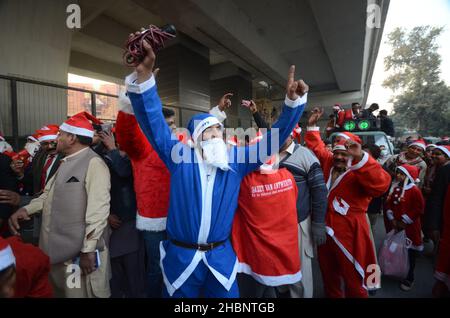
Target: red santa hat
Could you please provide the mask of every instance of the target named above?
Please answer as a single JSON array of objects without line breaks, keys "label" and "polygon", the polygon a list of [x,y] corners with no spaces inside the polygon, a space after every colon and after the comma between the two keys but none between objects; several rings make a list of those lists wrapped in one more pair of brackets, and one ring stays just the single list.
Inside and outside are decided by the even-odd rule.
[{"label": "red santa hat", "polygon": [[255,137],[249,141],[249,145],[253,145],[259,142],[263,139],[263,135],[261,131],[262,130],[258,130]]},{"label": "red santa hat", "polygon": [[35,133],[27,137],[27,139],[32,141],[35,142],[39,142],[38,138],[39,138],[40,135],[38,131],[35,132]]},{"label": "red santa hat", "polygon": [[71,117],[62,124],[59,128],[62,131],[69,133],[87,137],[93,138],[94,134],[94,129],[92,124],[89,119],[86,115],[87,114],[95,118],[95,117],[91,115],[86,112],[81,112]]},{"label": "red santa hat", "polygon": [[416,146],[424,150],[425,152],[426,148],[426,144],[424,140],[423,139],[420,139],[416,140],[409,144],[408,147],[415,146]]},{"label": "red santa hat", "polygon": [[263,174],[271,174],[276,172],[278,170],[274,169],[274,166],[278,159],[277,157],[280,155],[276,154],[274,155],[272,155],[264,164],[260,166],[260,172]]},{"label": "red santa hat", "polygon": [[14,255],[10,246],[6,240],[0,237],[0,271],[1,271],[7,268],[12,265],[15,265],[15,259]]},{"label": "red santa hat", "polygon": [[419,174],[419,169],[418,167],[406,164],[400,165],[397,169],[403,172],[412,183],[416,183],[420,181],[418,178]]},{"label": "red santa hat", "polygon": [[53,141],[57,138],[59,130],[59,126],[51,124],[44,126],[37,130],[35,136],[37,133],[37,139],[39,142],[48,141]]},{"label": "red santa hat", "polygon": [[233,146],[238,146],[239,142],[237,136],[233,136],[227,140],[227,143]]},{"label": "red santa hat", "polygon": [[441,151],[449,158],[450,158],[450,146],[448,145],[438,145],[440,146],[435,146],[435,149],[439,149]]},{"label": "red santa hat", "polygon": [[359,136],[353,134],[349,132],[340,132],[336,135],[342,137],[347,140],[351,140],[357,143],[362,144],[362,141]]},{"label": "red santa hat", "polygon": [[334,103],[333,109],[334,111],[338,111],[342,109],[341,104],[336,103],[335,105]]},{"label": "red santa hat", "polygon": [[332,150],[333,152],[336,151],[347,151],[347,147],[346,149],[345,145],[347,141],[348,140],[345,139],[341,140],[335,144]]}]

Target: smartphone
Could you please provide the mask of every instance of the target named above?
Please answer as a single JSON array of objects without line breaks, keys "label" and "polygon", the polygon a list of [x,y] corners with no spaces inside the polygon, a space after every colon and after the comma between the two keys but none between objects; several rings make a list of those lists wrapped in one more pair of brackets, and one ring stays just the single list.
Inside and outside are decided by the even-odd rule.
[{"label": "smartphone", "polygon": [[[96,270],[101,264],[100,256],[99,254],[99,250],[95,250],[96,258],[95,266]],[[73,264],[75,264],[79,266],[80,262],[80,258],[79,256],[77,257],[72,260]]]}]

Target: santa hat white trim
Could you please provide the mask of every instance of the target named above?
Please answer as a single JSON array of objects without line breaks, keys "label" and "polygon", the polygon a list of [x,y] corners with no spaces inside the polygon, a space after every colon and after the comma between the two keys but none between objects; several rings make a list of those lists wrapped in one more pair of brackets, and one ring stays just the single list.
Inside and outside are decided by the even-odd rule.
[{"label": "santa hat white trim", "polygon": [[418,142],[414,142],[409,145],[408,146],[408,147],[415,146],[422,148],[425,152],[426,148],[426,145],[424,143]]},{"label": "santa hat white trim", "polygon": [[39,142],[39,140],[32,136],[28,136],[27,139],[29,139],[35,142]]},{"label": "santa hat white trim", "polygon": [[348,140],[351,138],[347,135],[342,133],[339,133],[336,135],[344,138]]},{"label": "santa hat white trim", "polygon": [[10,246],[8,245],[7,247],[2,250],[0,250],[0,271],[1,271],[12,265],[15,265],[15,259],[14,255]]},{"label": "santa hat white trim", "polygon": [[450,158],[450,152],[446,147],[442,146],[436,146],[435,149],[438,149],[446,154],[447,157]]},{"label": "santa hat white trim", "polygon": [[88,137],[93,138],[94,134],[94,132],[95,131],[84,128],[77,127],[67,124],[68,123],[64,123],[60,126],[60,130],[77,135],[84,136]]},{"label": "santa hat white trim", "polygon": [[414,185],[416,182],[420,182],[416,179],[413,179],[412,177],[407,170],[408,169],[403,168],[405,167],[399,166],[398,169],[402,171]]},{"label": "santa hat white trim", "polygon": [[56,135],[45,135],[38,137],[38,141],[40,142],[52,140],[56,140],[58,136]]},{"label": "santa hat white trim", "polygon": [[205,118],[198,123],[195,128],[193,134],[192,138],[194,141],[195,142],[197,141],[199,136],[201,135],[203,131],[210,127],[215,125],[218,124],[222,127],[223,127],[222,123],[215,117],[211,115],[210,117]]}]

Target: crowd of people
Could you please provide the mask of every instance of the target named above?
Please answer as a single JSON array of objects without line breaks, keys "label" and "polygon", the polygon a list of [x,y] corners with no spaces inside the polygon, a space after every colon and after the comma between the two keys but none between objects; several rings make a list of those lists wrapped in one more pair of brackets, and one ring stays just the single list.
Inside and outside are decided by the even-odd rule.
[{"label": "crowd of people", "polygon": [[[302,138],[298,123],[306,105],[309,87],[304,81],[295,79],[295,66],[291,67],[287,76],[286,97],[277,121],[269,125],[253,101],[244,101],[259,128],[257,135],[243,139],[224,137],[224,123],[232,94],[225,94],[209,113],[193,115],[185,133],[178,133],[174,111],[162,107],[154,75],[155,56],[150,46],[146,44],[147,57],[125,81],[127,92],[119,97],[120,108],[114,128],[84,111],[73,116],[60,125],[47,124],[30,136],[23,150],[16,153],[3,139],[0,143],[0,297],[79,297],[83,298],[186,297],[260,298],[268,297],[309,298],[314,296],[313,258],[317,257],[326,298],[367,297],[381,287],[377,258],[372,231],[378,217],[382,212],[386,231],[404,232],[412,243],[408,253],[410,264],[408,275],[398,284],[403,291],[410,291],[414,285],[415,260],[423,251],[425,242],[434,242],[436,255],[434,296],[449,296],[450,282],[450,144],[428,145],[421,139],[410,141],[402,153],[390,157],[377,145],[363,143],[360,137],[348,132],[338,132],[334,140],[327,143],[322,139],[318,123],[324,112],[318,108],[312,109]],[[375,103],[363,112],[357,102],[348,110],[337,108],[329,128],[336,132],[346,119],[365,118],[377,121],[372,113],[380,107]],[[387,134],[393,134],[393,126],[386,112],[380,111],[379,123]]]}]

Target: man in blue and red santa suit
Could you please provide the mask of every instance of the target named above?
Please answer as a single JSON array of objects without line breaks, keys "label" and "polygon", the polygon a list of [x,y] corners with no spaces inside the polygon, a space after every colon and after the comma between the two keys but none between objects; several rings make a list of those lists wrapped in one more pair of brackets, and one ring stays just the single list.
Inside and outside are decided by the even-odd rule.
[{"label": "man in blue and red santa suit", "polygon": [[[136,67],[135,72],[126,78],[127,93],[131,100],[135,115],[141,128],[151,144],[167,167],[171,175],[169,211],[167,221],[168,240],[161,243],[161,265],[166,289],[164,295],[172,297],[239,297],[236,281],[238,262],[229,239],[234,214],[237,207],[239,190],[241,181],[247,174],[257,169],[271,154],[279,149],[279,140],[284,141],[298,122],[306,103],[308,87],[302,80],[294,81],[295,66],[290,67],[286,91],[287,93],[282,113],[270,132],[264,136],[261,143],[247,147],[232,147],[228,150],[223,138],[223,126],[217,118],[209,114],[200,114],[193,116],[188,125],[192,140],[191,147],[178,141],[171,133],[163,117],[161,103],[152,71],[155,63],[155,55],[150,46],[145,41],[146,56],[142,63]],[[277,145],[271,149],[265,147],[273,142]]]}]

